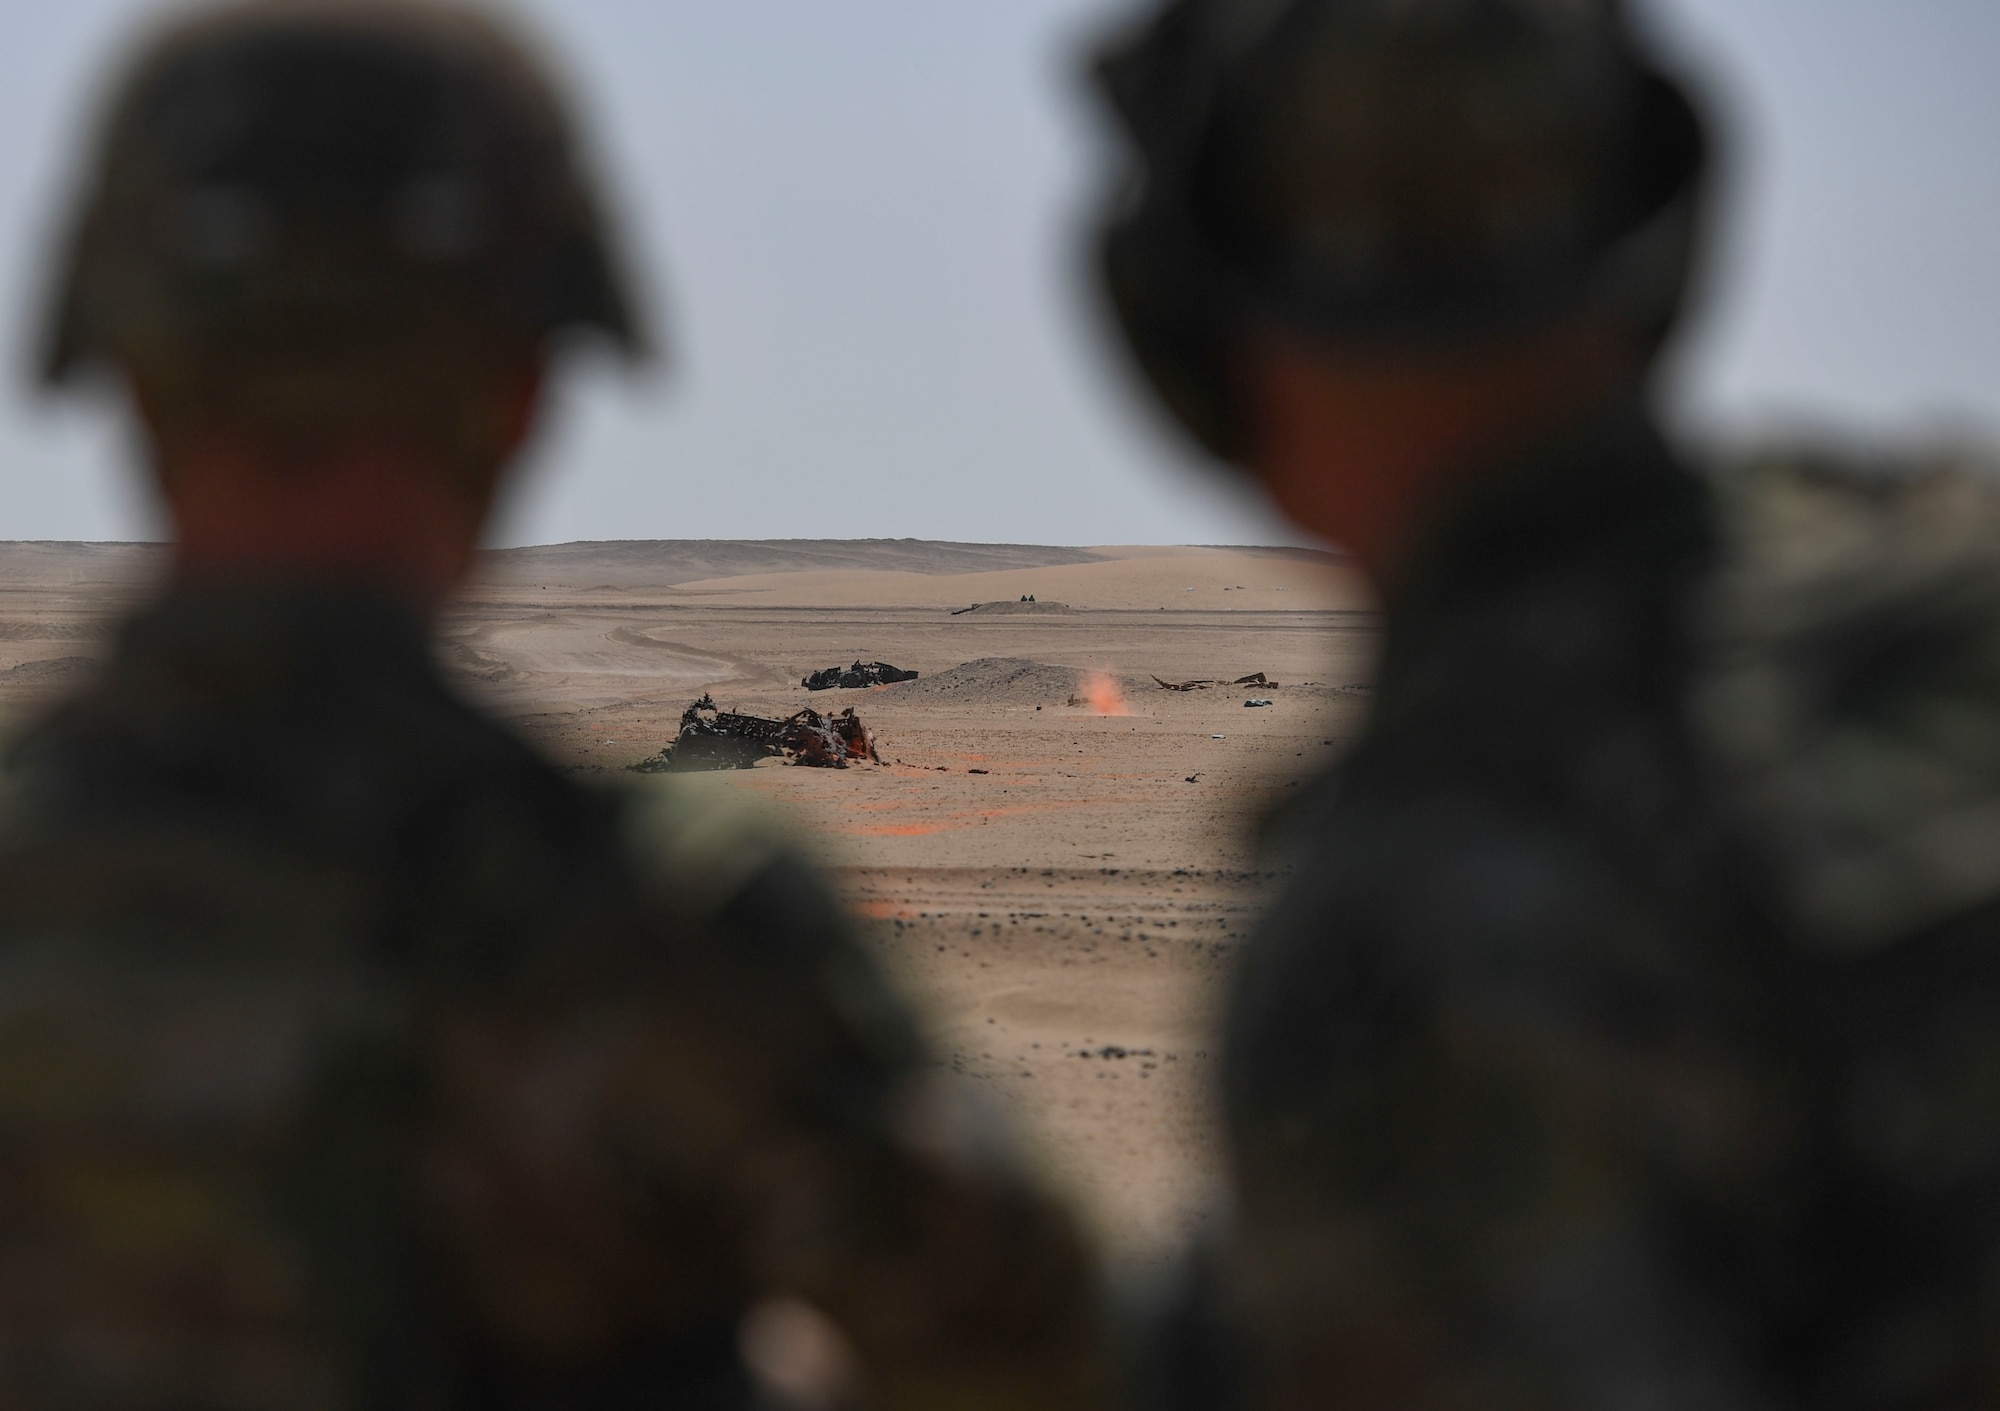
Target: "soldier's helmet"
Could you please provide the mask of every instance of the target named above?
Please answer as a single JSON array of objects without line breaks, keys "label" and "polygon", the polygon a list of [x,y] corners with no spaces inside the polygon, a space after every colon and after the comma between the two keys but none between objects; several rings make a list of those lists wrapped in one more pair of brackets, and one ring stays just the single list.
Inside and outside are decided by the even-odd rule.
[{"label": "soldier's helmet", "polygon": [[164,376],[219,367],[260,375],[278,367],[265,392],[311,404],[371,393],[343,374],[509,343],[540,346],[571,331],[595,331],[632,356],[647,346],[566,101],[529,45],[493,20],[441,0],[238,0],[178,18],[142,45],[110,95],[68,238],[42,352],[43,377],[59,384],[96,361],[149,368]]},{"label": "soldier's helmet", "polygon": [[1619,0],[1173,0],[1148,24],[1110,45],[1098,61],[1097,76],[1130,139],[1130,168],[1104,221],[1100,271],[1118,321],[1142,369],[1173,413],[1211,451],[1227,460],[1243,450],[1225,363],[1230,332],[1259,320],[1351,346],[1409,348],[1503,336],[1590,313],[1621,321],[1655,346],[1674,321],[1687,285],[1705,210],[1704,128],[1685,92],[1649,58]]}]

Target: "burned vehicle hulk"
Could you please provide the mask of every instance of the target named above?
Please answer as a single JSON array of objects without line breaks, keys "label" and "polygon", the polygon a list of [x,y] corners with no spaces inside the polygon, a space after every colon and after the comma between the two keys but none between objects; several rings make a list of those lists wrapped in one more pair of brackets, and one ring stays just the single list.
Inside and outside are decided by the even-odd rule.
[{"label": "burned vehicle hulk", "polygon": [[782,719],[722,711],[708,694],[684,711],[676,740],[662,751],[631,768],[640,773],[686,772],[749,768],[762,759],[776,757],[808,767],[846,768],[851,761],[881,762],[872,732],[861,722],[851,707],[834,717],[806,708]]},{"label": "burned vehicle hulk", "polygon": [[863,663],[857,660],[848,668],[831,667],[802,678],[800,685],[811,692],[838,688],[857,689],[876,685],[891,684],[919,679],[919,672],[912,670],[904,670],[883,662]]}]

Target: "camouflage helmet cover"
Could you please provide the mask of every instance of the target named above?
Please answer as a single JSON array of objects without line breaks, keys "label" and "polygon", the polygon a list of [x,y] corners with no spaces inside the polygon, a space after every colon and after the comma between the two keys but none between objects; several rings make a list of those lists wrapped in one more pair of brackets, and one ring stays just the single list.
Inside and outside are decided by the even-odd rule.
[{"label": "camouflage helmet cover", "polygon": [[435,0],[240,0],[177,20],[143,47],[111,95],[43,347],[42,376],[55,384],[97,359],[173,357],[192,349],[241,357],[273,349],[341,359],[422,327],[507,328],[539,343],[567,329],[595,329],[634,357],[647,346],[558,92],[525,45],[491,20]]},{"label": "camouflage helmet cover", "polygon": [[1227,329],[1260,320],[1352,344],[1417,346],[1497,335],[1596,310],[1654,336],[1665,331],[1681,301],[1698,236],[1706,150],[1700,121],[1679,88],[1648,63],[1617,0],[1173,0],[1147,27],[1110,48],[1099,62],[1099,79],[1131,139],[1135,161],[1103,232],[1103,274],[1115,311],[1142,368],[1189,431],[1224,459],[1240,450],[1223,362]]}]

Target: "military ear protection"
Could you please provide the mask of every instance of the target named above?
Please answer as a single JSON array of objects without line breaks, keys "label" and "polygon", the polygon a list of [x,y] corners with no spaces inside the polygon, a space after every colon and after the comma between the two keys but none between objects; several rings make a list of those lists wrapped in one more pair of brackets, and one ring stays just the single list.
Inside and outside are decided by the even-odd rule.
[{"label": "military ear protection", "polygon": [[1705,208],[1706,143],[1702,123],[1681,88],[1644,60],[1615,0],[1173,0],[1152,22],[1099,56],[1095,76],[1131,142],[1131,168],[1102,225],[1098,270],[1113,313],[1139,368],[1181,425],[1219,459],[1238,460],[1246,449],[1228,367],[1234,333],[1263,323],[1349,346],[1412,349],[1503,337],[1578,317],[1607,317],[1655,345],[1671,327],[1687,284]]}]

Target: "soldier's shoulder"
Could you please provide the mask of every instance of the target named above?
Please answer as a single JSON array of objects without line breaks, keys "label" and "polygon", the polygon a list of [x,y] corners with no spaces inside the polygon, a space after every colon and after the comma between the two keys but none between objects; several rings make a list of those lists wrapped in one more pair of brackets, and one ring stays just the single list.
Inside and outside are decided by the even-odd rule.
[{"label": "soldier's shoulder", "polygon": [[1988,564],[2000,555],[2000,452],[1976,445],[1943,445],[1900,453],[1780,441],[1740,451],[1713,453],[1698,462],[1718,504],[1729,568],[1765,581],[1811,585],[1817,592],[1834,580],[1872,578],[1879,584],[1886,572],[1932,572],[1951,565]]},{"label": "soldier's shoulder", "polygon": [[650,887],[672,894],[682,904],[716,911],[775,872],[802,869],[800,839],[775,815],[712,777],[638,776],[593,790],[614,800],[620,821],[620,839],[627,861]]},{"label": "soldier's shoulder", "polygon": [[1877,947],[2000,898],[2000,850],[1990,845],[2000,818],[2000,616],[2000,465],[1981,454],[1941,452],[1898,458],[1786,448],[1740,459],[1713,474],[1726,552],[1699,609],[1700,655],[1692,718],[1717,767],[1725,805],[1772,864],[1778,895],[1799,933],[1821,944],[1854,949]]}]

